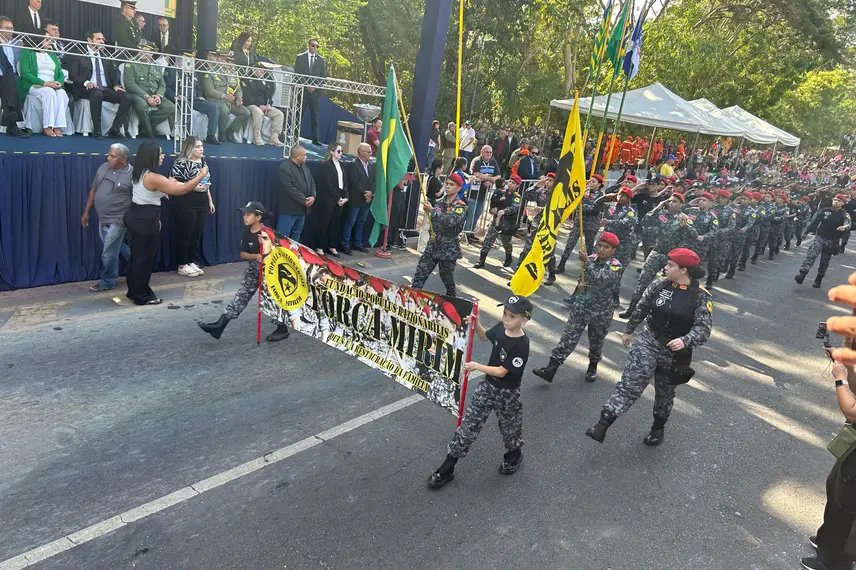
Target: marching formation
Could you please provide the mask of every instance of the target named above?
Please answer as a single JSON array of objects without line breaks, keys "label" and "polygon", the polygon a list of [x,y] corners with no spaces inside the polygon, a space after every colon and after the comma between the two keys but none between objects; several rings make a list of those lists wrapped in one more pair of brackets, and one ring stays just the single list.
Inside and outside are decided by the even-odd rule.
[{"label": "marching formation", "polygon": [[[575,349],[584,330],[588,329],[589,347],[585,382],[596,382],[603,344],[620,302],[619,291],[622,277],[641,245],[645,258],[627,309],[617,316],[626,320],[621,341],[630,351],[619,382],[601,409],[599,419],[584,435],[603,444],[610,426],[636,402],[650,383],[654,384],[653,424],[642,442],[652,447],[662,444],[678,386],[689,382],[696,373],[692,366],[693,350],[706,342],[712,331],[713,296],[709,289],[722,278],[731,280],[766,252],[770,261],[781,251],[801,246],[806,234],[815,234],[795,281],[801,284],[820,255],[820,262],[813,286],[819,288],[832,256],[842,251],[851,233],[851,218],[844,206],[856,211],[856,189],[851,199],[826,187],[810,188],[804,185],[763,184],[759,179],[748,186],[728,182],[692,183],[656,174],[644,183],[629,175],[607,191],[602,191],[603,179],[598,175],[589,180],[557,267],[551,255],[544,285],[554,284],[556,274],[563,274],[577,244],[580,273],[575,292],[563,302],[569,307],[568,321],[545,365],[532,369],[535,375],[552,384],[558,370]],[[482,371],[486,378],[472,393],[461,423],[448,446],[447,458],[429,479],[429,487],[436,490],[453,479],[455,464],[466,454],[492,411],[496,412],[506,451],[498,470],[507,475],[514,473],[522,460],[522,406],[519,395],[523,369],[529,358],[529,342],[522,327],[532,318],[533,304],[527,297],[513,295],[506,301],[502,321],[487,331],[478,321],[473,323],[480,338],[494,345],[487,365],[467,362],[466,369]],[[556,179],[548,174],[522,197],[516,192],[521,181],[498,181],[490,212],[493,217],[476,269],[482,269],[498,235],[505,238],[515,225],[507,222],[522,206],[531,205],[532,225],[518,263],[522,263],[533,243],[539,222]],[[458,243],[463,221],[444,223],[447,210],[456,205],[425,206],[435,224],[431,243]],[[420,260],[419,287],[423,286],[435,248],[428,247]],[[503,239],[504,267],[511,266],[511,239]],[[454,201],[459,180],[447,180],[447,196]],[[446,268],[443,280],[449,293],[454,266]]]}]

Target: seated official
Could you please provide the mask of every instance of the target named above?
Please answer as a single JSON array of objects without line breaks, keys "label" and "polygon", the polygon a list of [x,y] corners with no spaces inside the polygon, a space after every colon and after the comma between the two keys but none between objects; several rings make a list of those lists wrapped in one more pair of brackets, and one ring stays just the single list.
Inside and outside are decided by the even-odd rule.
[{"label": "seated official", "polygon": [[59,60],[55,54],[44,50],[53,48],[53,40],[51,36],[46,34],[40,45],[34,49],[23,49],[20,55],[20,68],[19,95],[22,101],[28,96],[34,97],[40,101],[42,106],[42,115],[43,133],[51,137],[63,137],[61,130],[67,128],[68,102],[68,96],[62,87],[65,79]]},{"label": "seated official", "polygon": [[87,50],[88,56],[68,56],[69,79],[72,83],[72,93],[75,99],[88,99],[90,103],[90,111],[95,139],[103,139],[101,118],[103,101],[114,103],[119,105],[115,118],[107,136],[111,138],[124,138],[122,127],[127,125],[128,117],[132,104],[132,98],[120,84],[119,72],[113,61],[103,58],[104,34],[99,30],[94,29],[87,32],[87,40],[90,44]]},{"label": "seated official", "polygon": [[[234,133],[241,133],[250,118],[250,112],[243,104],[243,95],[240,82],[233,66],[229,66],[227,62],[230,56],[226,53],[208,52],[208,61],[222,64],[217,73],[211,72],[203,73],[200,79],[200,85],[204,97],[218,106],[220,110],[219,126],[221,142],[231,141]],[[226,127],[230,113],[235,116],[234,121]]]},{"label": "seated official", "polygon": [[[193,92],[194,96],[193,109],[194,110],[206,115],[208,121],[207,132],[207,137],[204,142],[207,144],[219,145],[220,141],[217,137],[220,113],[220,109],[215,103],[205,100],[201,92],[197,76],[193,75]],[[165,88],[165,95],[167,99],[175,103],[177,95],[175,91],[177,83],[177,72],[175,68],[167,67],[164,72]],[[195,57],[195,51],[189,50],[177,52],[182,55],[191,57]]]},{"label": "seated official", "polygon": [[125,63],[124,80],[126,90],[132,97],[132,104],[140,122],[140,137],[151,138],[154,134],[153,127],[167,119],[171,133],[173,129],[175,108],[174,104],[165,97],[166,85],[164,79],[162,67],[153,63],[152,46],[148,44],[142,45],[138,49],[143,50],[140,54],[141,63]]},{"label": "seated official", "polygon": [[[0,46],[0,105],[0,125],[5,126],[7,135],[26,138],[30,134],[18,128],[17,123],[23,120],[22,113],[22,107],[18,85],[17,62],[19,56],[20,48],[9,45]],[[8,17],[0,15],[0,41],[7,42],[11,41],[14,29],[12,21]]]},{"label": "seated official", "polygon": [[252,126],[253,144],[260,147],[265,145],[261,134],[263,118],[267,117],[271,119],[271,130],[268,144],[273,146],[284,147],[279,138],[283,128],[284,115],[281,111],[273,106],[273,95],[275,88],[274,81],[264,80],[265,70],[261,68],[255,68],[253,72],[257,79],[241,79],[245,107],[250,111],[252,118]]}]

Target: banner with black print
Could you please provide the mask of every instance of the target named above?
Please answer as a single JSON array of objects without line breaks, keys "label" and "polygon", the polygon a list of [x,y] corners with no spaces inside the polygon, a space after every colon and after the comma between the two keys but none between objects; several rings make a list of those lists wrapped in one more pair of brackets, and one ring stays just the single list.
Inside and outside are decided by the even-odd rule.
[{"label": "banner with black print", "polygon": [[473,301],[449,297],[391,282],[338,263],[288,239],[284,239],[266,256],[261,287],[261,310],[266,315],[280,321],[286,321],[297,331],[320,340],[358,359],[455,414],[459,413],[460,391],[470,327],[466,318],[473,311]]}]

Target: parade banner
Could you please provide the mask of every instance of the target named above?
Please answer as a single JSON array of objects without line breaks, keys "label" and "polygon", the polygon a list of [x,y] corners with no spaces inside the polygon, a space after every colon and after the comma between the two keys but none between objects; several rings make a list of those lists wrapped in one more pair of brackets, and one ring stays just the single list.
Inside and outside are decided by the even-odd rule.
[{"label": "parade banner", "polygon": [[317,339],[350,355],[457,415],[461,396],[461,385],[470,334],[466,318],[473,311],[473,302],[458,298],[448,297],[390,282],[338,263],[288,239],[284,239],[265,258],[261,291],[261,312],[277,320],[289,323],[295,330]]},{"label": "parade banner", "polygon": [[538,289],[543,279],[546,266],[554,254],[559,228],[581,203],[586,186],[582,136],[578,109],[579,96],[577,92],[567,125],[561,155],[557,169],[557,179],[549,200],[543,211],[531,249],[513,276],[511,282],[511,288],[514,295],[529,296]]}]

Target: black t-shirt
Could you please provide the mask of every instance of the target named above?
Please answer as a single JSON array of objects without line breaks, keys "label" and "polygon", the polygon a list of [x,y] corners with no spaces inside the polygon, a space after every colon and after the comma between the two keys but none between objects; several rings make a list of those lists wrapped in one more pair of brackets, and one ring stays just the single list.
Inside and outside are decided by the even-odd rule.
[{"label": "black t-shirt", "polygon": [[251,226],[245,226],[244,232],[242,236],[240,250],[242,252],[250,254],[256,254],[260,253],[260,248],[258,236],[260,234],[252,232]]},{"label": "black t-shirt", "polygon": [[485,333],[493,346],[488,366],[501,366],[509,371],[503,378],[496,378],[486,374],[486,380],[497,387],[505,389],[515,389],[520,387],[524,370],[529,354],[529,338],[525,333],[520,337],[515,338],[507,337],[503,324],[500,322]]},{"label": "black t-shirt", "polygon": [[652,197],[649,193],[645,192],[646,193],[639,193],[634,195],[631,201],[637,208],[637,213],[640,223],[644,216],[660,203],[668,198],[662,193],[656,197]]}]

